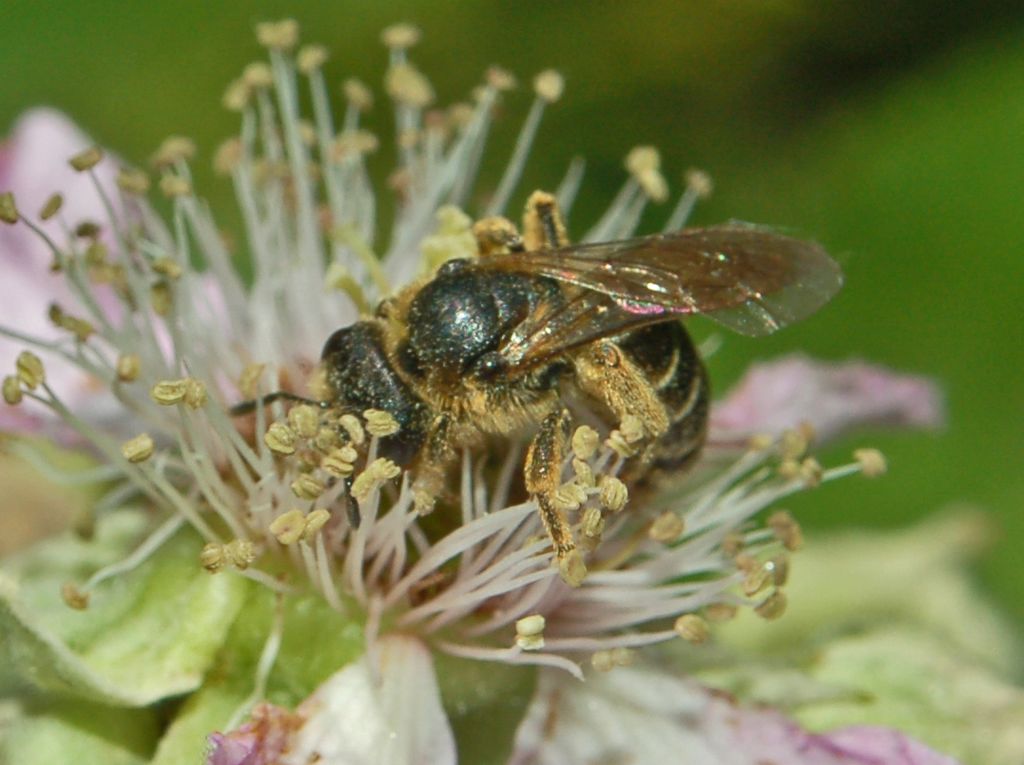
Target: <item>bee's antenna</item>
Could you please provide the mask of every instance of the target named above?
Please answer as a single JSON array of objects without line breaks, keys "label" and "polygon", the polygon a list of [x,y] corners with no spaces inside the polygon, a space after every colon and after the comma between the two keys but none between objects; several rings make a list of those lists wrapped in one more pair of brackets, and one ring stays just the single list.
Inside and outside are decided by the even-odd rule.
[{"label": "bee's antenna", "polygon": [[327,401],[318,401],[299,396],[286,391],[277,391],[267,395],[251,400],[241,402],[231,407],[229,411],[232,417],[242,416],[253,413],[256,409],[282,400],[313,405],[325,410],[331,403]]}]

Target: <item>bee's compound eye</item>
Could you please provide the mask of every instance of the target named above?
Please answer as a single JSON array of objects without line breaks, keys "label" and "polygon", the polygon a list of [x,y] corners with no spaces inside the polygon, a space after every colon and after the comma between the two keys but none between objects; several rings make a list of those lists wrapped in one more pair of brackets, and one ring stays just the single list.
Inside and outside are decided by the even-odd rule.
[{"label": "bee's compound eye", "polygon": [[444,262],[437,270],[437,276],[440,277],[446,276],[460,272],[468,266],[470,261],[464,258],[455,258]]},{"label": "bee's compound eye", "polygon": [[479,357],[474,363],[472,367],[471,372],[474,376],[482,380],[490,380],[494,379],[504,372],[506,367],[505,361],[499,353],[495,352],[487,352]]}]

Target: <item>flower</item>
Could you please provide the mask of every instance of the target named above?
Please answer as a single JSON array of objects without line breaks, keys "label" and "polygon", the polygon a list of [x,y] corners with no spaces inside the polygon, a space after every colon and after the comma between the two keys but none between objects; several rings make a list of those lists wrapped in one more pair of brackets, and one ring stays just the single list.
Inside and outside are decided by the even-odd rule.
[{"label": "flower", "polygon": [[[167,696],[198,691],[159,746],[165,758],[202,709],[219,729],[241,728],[213,737],[210,762],[326,761],[454,761],[455,746],[434,665],[451,657],[546,667],[538,699],[521,730],[518,749],[535,751],[537,705],[552,704],[551,685],[584,678],[584,659],[596,670],[631,664],[637,649],[674,639],[703,644],[715,623],[746,607],[768,620],[783,614],[790,554],[802,544],[799,525],[781,510],[758,522],[761,512],[792,493],[856,473],[877,474],[885,468],[880,454],[864,449],[848,464],[826,469],[807,453],[811,428],[779,430],[751,440],[739,457],[653,504],[629,504],[629,487],[617,476],[634,448],[626,422],[610,434],[579,427],[557,500],[575,519],[590,573],[555,566],[533,502],[517,500],[514,479],[523,459],[519,445],[502,454],[465,450],[455,504],[423,518],[407,473],[378,454],[379,441],[398,426],[388,412],[369,410],[358,416],[304,403],[256,408],[248,419],[233,417],[232,404],[283,389],[293,396],[315,395],[315,364],[324,339],[402,285],[452,258],[476,254],[470,219],[465,213],[496,104],[514,80],[493,68],[471,103],[429,112],[434,90],[408,57],[418,33],[403,25],[385,32],[390,58],[385,87],[394,105],[399,168],[388,178],[397,206],[386,244],[377,243],[377,206],[367,162],[379,140],[360,125],[373,99],[364,84],[348,81],[342,129],[336,133],[318,46],[298,47],[297,26],[289,20],[258,27],[270,61],[251,64],[225,94],[225,106],[240,113],[241,132],[217,151],[216,167],[233,180],[254,270],[250,284],[239,275],[209,210],[193,193],[190,165],[196,149],[185,137],[168,138],[153,157],[159,189],[171,202],[168,224],[145,201],[150,179],[137,169],[121,168],[113,185],[101,152],[83,146],[70,165],[91,180],[106,213],[99,226],[77,227],[65,244],[48,237],[15,195],[3,196],[4,220],[34,229],[68,286],[68,304],[48,311],[61,339],[7,329],[6,334],[66,360],[97,381],[120,406],[120,437],[35,352],[22,351],[2,386],[9,405],[40,404],[88,443],[107,466],[96,477],[116,482],[103,506],[143,505],[147,516],[109,513],[101,527],[147,527],[149,533],[131,554],[63,585],[63,600],[74,609],[125,613],[111,605],[117,578],[189,582],[164,596],[189,616],[167,624],[162,603],[131,625],[158,661],[128,663],[107,644],[85,659],[62,647],[57,668],[34,679],[117,704],[143,707]],[[648,201],[663,201],[668,189],[655,150],[641,146],[627,157],[628,180],[585,240],[629,237]],[[344,632],[345,661],[318,663],[293,684],[311,694],[292,712],[260,705],[276,675],[306,658],[288,632],[312,610],[317,639],[330,643],[329,624]],[[559,75],[543,71],[534,82],[535,100],[486,212],[502,214],[514,190],[543,112],[562,93]],[[824,416],[829,434],[879,412],[856,390],[831,394],[835,406],[808,409],[802,419]],[[690,682],[665,686],[681,705],[706,704],[716,727],[732,714]],[[668,222],[678,228],[708,183],[693,173]],[[20,632],[33,656],[64,644],[37,624]],[[556,195],[568,212],[583,173],[574,161]],[[12,584],[4,623],[23,627],[29,622]],[[757,407],[751,416],[730,418],[731,433],[764,431]],[[800,374],[813,389],[826,375],[809,365]],[[901,398],[882,412],[898,420],[909,416]],[[210,712],[218,693],[236,701],[234,709]],[[298,105],[308,87],[313,119],[303,119]],[[249,644],[254,625],[264,619],[259,651]],[[902,382],[884,375],[877,387],[883,394]],[[168,562],[192,564],[166,577]],[[761,726],[757,713],[735,713]]]}]

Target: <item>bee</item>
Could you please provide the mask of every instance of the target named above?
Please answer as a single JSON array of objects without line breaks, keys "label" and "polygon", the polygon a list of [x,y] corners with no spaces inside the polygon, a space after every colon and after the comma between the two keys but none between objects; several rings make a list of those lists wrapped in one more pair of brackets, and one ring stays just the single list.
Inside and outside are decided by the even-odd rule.
[{"label": "bee", "polygon": [[508,218],[485,218],[474,225],[478,257],[446,261],[435,272],[380,303],[374,316],[334,332],[323,346],[322,365],[326,395],[320,405],[348,411],[386,410],[399,422],[399,431],[379,441],[379,453],[414,472],[413,491],[421,511],[428,511],[445,485],[446,474],[460,448],[473,447],[486,437],[533,431],[522,471],[526,490],[533,497],[563,573],[583,567],[570,524],[555,500],[574,422],[567,404],[579,399],[612,427],[629,419],[643,429],[638,454],[630,461],[630,483],[648,483],[685,469],[699,454],[706,437],[710,393],[705,367],[679,318],[702,313],[745,335],[765,335],[817,311],[839,288],[843,279],[837,265],[819,245],[744,224],[729,224],[620,241],[570,245],[555,198],[536,191],[527,203],[522,234]]}]

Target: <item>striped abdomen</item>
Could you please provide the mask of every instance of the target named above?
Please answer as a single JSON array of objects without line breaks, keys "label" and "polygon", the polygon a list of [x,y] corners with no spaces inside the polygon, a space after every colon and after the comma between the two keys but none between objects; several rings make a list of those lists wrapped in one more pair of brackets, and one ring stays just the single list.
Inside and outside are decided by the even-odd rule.
[{"label": "striped abdomen", "polygon": [[667,477],[682,470],[698,456],[705,440],[710,398],[707,376],[704,367],[688,334],[680,322],[666,322],[632,332],[619,340],[618,345],[644,373],[664,406],[669,420],[669,429],[653,443],[630,478],[645,483]]}]

